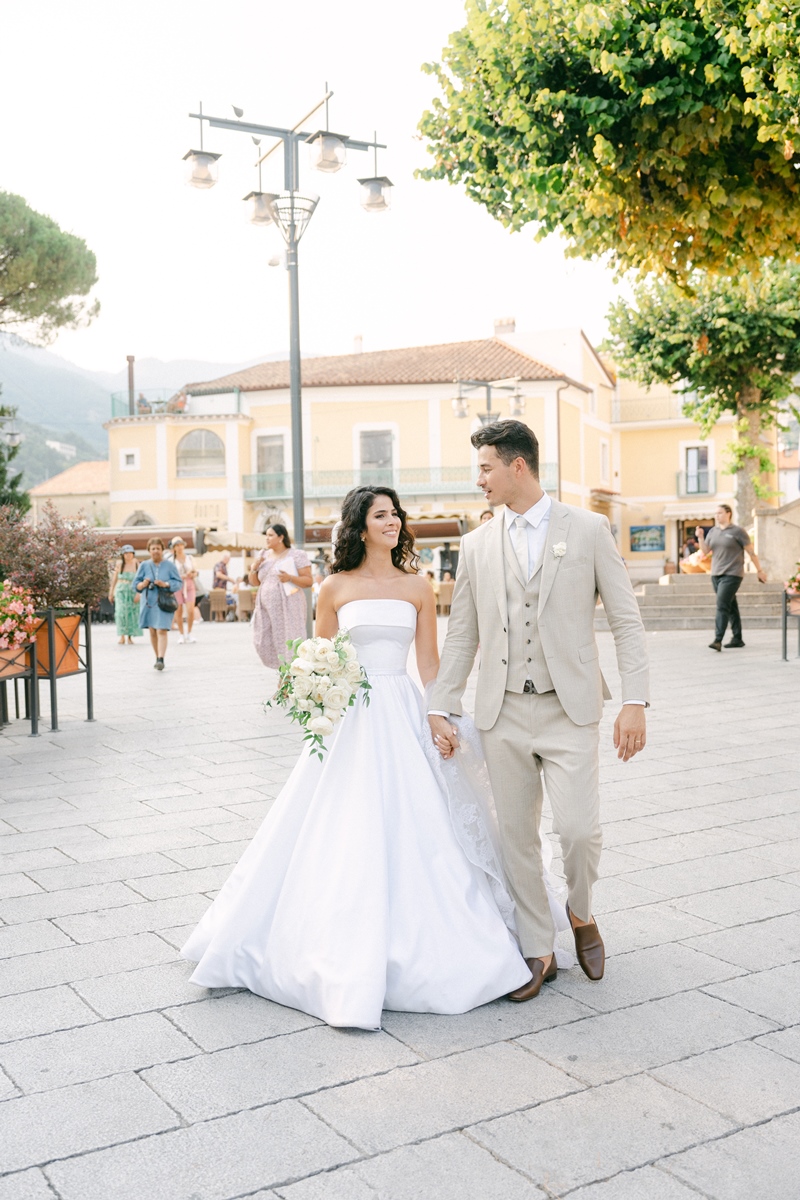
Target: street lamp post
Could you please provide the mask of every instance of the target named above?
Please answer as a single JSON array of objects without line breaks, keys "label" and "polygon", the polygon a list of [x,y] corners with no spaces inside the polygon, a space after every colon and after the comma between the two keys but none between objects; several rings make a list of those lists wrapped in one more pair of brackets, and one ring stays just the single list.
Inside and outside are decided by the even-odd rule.
[{"label": "street lamp post", "polygon": [[484,427],[496,423],[500,418],[500,414],[492,411],[492,390],[511,392],[510,403],[511,417],[518,417],[524,414],[525,402],[519,387],[520,379],[503,379],[489,382],[457,379],[458,395],[452,399],[452,405],[455,416],[459,418],[466,418],[469,414],[468,400],[464,393],[483,388],[486,396],[486,411],[476,414]]},{"label": "street lamp post", "polygon": [[[211,154],[203,148],[203,121],[211,127],[249,134],[257,146],[263,136],[276,139],[272,147],[259,157],[259,190],[244,197],[253,203],[253,222],[259,224],[275,223],[286,242],[286,267],[289,277],[290,377],[294,537],[302,545],[305,541],[305,505],[304,500],[301,368],[299,311],[298,246],[318,203],[317,195],[301,193],[299,189],[299,146],[301,142],[309,143],[312,149],[312,166],[327,173],[338,171],[346,163],[346,149],[375,152],[375,177],[359,180],[362,187],[362,206],[368,211],[382,211],[388,208],[392,183],[386,176],[377,176],[377,150],[386,147],[376,141],[365,141],[333,133],[327,127],[327,106],[332,93],[326,86],[324,98],[291,129],[242,121],[242,110],[234,109],[237,120],[210,116],[201,111],[188,114],[201,123],[200,150],[188,152],[185,157],[189,165],[188,183],[206,189],[216,182],[218,154]],[[278,194],[261,192],[260,187],[261,165],[282,146],[284,154],[284,191]],[[326,129],[311,133],[301,128],[324,104],[326,111]]]}]

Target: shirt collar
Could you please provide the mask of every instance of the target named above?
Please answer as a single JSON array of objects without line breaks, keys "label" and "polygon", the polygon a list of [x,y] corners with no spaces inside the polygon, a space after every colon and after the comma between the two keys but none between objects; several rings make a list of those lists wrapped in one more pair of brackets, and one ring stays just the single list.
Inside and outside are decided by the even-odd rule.
[{"label": "shirt collar", "polygon": [[518,514],[506,506],[505,511],[506,526],[510,529],[517,516],[521,515],[533,528],[537,528],[542,521],[549,518],[550,511],[552,503],[551,497],[545,492],[538,502],[523,514],[519,514]]}]

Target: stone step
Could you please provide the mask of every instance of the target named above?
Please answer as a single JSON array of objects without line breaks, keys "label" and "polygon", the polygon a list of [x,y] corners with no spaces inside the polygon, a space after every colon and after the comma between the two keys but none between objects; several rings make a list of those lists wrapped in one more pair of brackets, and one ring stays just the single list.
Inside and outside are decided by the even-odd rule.
[{"label": "stone step", "polygon": [[[640,596],[636,598],[642,610],[649,610],[660,609],[666,611],[678,606],[699,607],[709,606],[715,607],[715,594],[711,592],[707,594],[678,595],[674,597],[665,598],[650,596]],[[751,594],[743,594],[739,592],[736,596],[740,609],[759,610],[766,608],[780,612],[782,607],[782,600],[780,595],[768,594],[763,595]]]},{"label": "stone step", "polygon": [[[697,575],[693,576],[666,576],[667,583],[648,583],[643,585],[644,595],[670,595],[700,592],[712,588],[710,576],[706,575]],[[755,575],[746,575],[739,589],[740,594],[749,593],[780,594],[783,590],[783,584],[779,581],[771,581],[761,585]]]},{"label": "stone step", "polygon": [[[701,606],[693,605],[672,605],[663,607],[639,608],[643,620],[661,618],[692,619],[705,620],[712,619],[717,609],[714,605]],[[781,609],[766,606],[754,607],[739,606],[743,621],[750,621],[762,618],[780,620]]]},{"label": "stone step", "polygon": [[[704,617],[695,615],[689,616],[677,616],[673,613],[657,616],[643,616],[643,623],[646,631],[672,630],[708,630],[710,637],[713,633],[714,615],[713,611]],[[744,638],[746,642],[748,629],[772,629],[780,632],[781,616],[753,616],[743,613]],[[598,609],[598,613],[595,619],[595,630],[599,632],[608,632],[610,627],[602,609]]]}]

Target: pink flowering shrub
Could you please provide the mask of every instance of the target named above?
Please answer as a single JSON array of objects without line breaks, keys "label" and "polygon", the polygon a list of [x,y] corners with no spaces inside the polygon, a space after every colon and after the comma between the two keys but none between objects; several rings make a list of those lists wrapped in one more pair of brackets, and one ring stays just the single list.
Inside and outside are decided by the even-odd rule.
[{"label": "pink flowering shrub", "polygon": [[63,517],[52,504],[47,504],[37,527],[32,526],[10,507],[0,507],[0,577],[26,588],[37,607],[94,606],[108,590],[110,558],[115,554],[115,547],[104,541],[99,531],[80,522]]},{"label": "pink flowering shrub", "polygon": [[16,650],[29,641],[40,622],[34,614],[34,606],[32,596],[24,588],[7,580],[0,581],[0,650]]}]

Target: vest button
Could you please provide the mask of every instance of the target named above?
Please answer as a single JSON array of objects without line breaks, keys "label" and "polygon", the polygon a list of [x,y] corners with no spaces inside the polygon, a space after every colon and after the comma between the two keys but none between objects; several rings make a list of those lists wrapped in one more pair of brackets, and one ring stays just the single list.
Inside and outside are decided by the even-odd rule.
[{"label": "vest button", "polygon": [[503,665],[507,665],[506,661],[507,660],[503,659],[501,661]]},{"label": "vest button", "polygon": [[528,662],[530,663],[532,661],[531,658],[528,658],[527,661]]},{"label": "vest button", "polygon": [[527,639],[527,640],[526,644],[530,645],[531,643],[531,639]]}]

